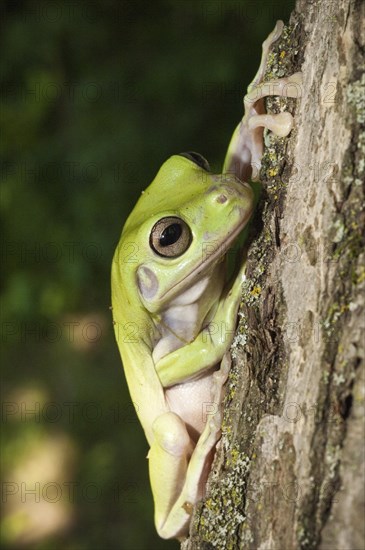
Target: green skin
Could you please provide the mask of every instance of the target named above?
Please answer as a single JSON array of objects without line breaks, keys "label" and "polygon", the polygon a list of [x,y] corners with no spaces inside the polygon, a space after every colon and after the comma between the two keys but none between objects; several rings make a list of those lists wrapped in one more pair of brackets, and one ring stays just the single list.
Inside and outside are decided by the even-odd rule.
[{"label": "green skin", "polygon": [[[250,220],[255,201],[251,185],[244,183],[250,177],[256,180],[263,148],[263,128],[267,127],[279,135],[288,135],[292,126],[292,117],[287,113],[269,116],[264,112],[263,97],[272,94],[267,83],[262,83],[269,47],[281,35],[283,23],[279,22],[264,44],[260,68],[244,99],[245,113],[231,140],[221,176],[214,175],[201,166],[195,157],[174,155],[164,163],[153,181],[140,198],[125,225],[112,263],[112,303],[115,332],[131,397],[150,446],[148,457],[151,483],[155,506],[155,524],[160,537],[181,539],[187,535],[193,505],[201,498],[216,444],[220,437],[222,392],[230,366],[228,350],[233,338],[245,269],[244,261],[232,281],[227,281],[225,255]],[[151,244],[156,233],[156,222],[171,217],[181,220],[190,238],[177,240],[171,247],[172,256],[162,257]],[[297,74],[275,82],[275,95],[294,95],[292,83],[298,84],[301,76]]]}]

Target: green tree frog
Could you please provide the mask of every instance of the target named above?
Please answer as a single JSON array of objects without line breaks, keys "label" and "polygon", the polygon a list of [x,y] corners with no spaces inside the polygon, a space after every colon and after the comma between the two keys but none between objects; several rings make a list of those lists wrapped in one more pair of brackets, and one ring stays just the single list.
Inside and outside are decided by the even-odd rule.
[{"label": "green tree frog", "polygon": [[223,389],[230,366],[229,348],[233,338],[244,275],[244,261],[233,282],[227,281],[225,256],[252,215],[254,200],[249,180],[257,179],[263,150],[263,127],[268,128],[276,134],[286,136],[292,128],[293,120],[289,113],[270,115],[265,113],[263,97],[270,95],[297,97],[301,73],[272,82],[262,83],[270,45],[281,35],[283,24],[280,20],[263,45],[261,64],[244,100],[244,115],[231,140],[221,176],[211,173],[207,161],[195,152],[174,155],[165,162],[148,188],[144,191],[126,222],[113,260],[112,273],[112,307],[116,338],[120,350],[130,394],[150,447],[148,455],[150,477],[155,507],[155,525],[162,538],[182,538],[187,535],[193,506],[202,496],[216,446],[221,434],[221,405]]}]

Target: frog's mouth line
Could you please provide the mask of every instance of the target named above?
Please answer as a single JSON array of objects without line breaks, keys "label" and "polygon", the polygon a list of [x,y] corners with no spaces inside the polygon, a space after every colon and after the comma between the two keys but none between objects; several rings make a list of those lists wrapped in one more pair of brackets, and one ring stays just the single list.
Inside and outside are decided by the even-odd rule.
[{"label": "frog's mouth line", "polygon": [[159,298],[164,301],[167,297],[171,299],[171,295],[177,294],[178,289],[182,283],[187,283],[197,275],[204,275],[205,270],[212,265],[219,259],[225,256],[234,240],[236,239],[247,223],[251,216],[252,210],[246,213],[246,214],[237,227],[233,229],[232,233],[228,235],[226,240],[224,243],[224,251],[222,254],[222,248],[218,247],[216,251],[211,254],[204,260],[197,265],[191,272],[191,273],[176,283]]}]

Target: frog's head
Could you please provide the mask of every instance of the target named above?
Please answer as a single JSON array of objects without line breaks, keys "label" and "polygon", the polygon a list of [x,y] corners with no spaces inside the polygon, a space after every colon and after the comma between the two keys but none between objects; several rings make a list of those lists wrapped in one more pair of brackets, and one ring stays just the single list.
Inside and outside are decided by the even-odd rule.
[{"label": "frog's head", "polygon": [[249,185],[241,182],[233,174],[215,175],[210,172],[208,162],[198,153],[184,153],[170,157],[162,166],[153,182],[143,193],[129,217],[125,225],[115,258],[121,276],[119,284],[135,285],[143,306],[151,312],[161,311],[179,295],[209,276],[230,247],[249,219],[253,208],[253,193]]}]

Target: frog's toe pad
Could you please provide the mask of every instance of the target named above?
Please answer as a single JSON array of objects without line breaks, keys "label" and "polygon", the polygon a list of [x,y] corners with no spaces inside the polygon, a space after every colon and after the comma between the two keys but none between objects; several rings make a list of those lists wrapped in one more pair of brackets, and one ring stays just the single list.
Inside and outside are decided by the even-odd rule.
[{"label": "frog's toe pad", "polygon": [[293,127],[294,123],[293,117],[289,112],[283,112],[278,114],[265,114],[252,116],[249,121],[249,129],[252,130],[258,127],[262,127],[267,128],[273,132],[276,135],[280,137],[286,137],[291,131]]}]

